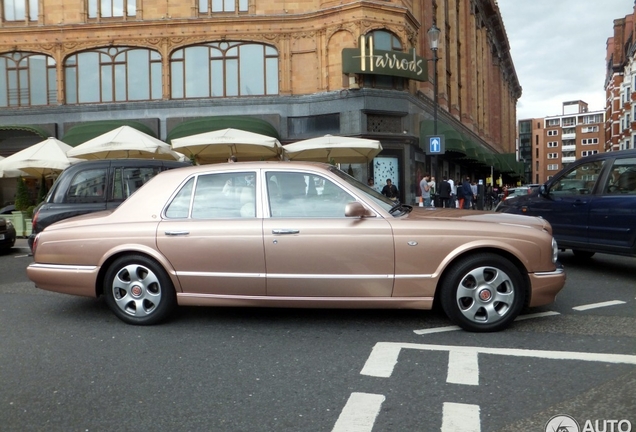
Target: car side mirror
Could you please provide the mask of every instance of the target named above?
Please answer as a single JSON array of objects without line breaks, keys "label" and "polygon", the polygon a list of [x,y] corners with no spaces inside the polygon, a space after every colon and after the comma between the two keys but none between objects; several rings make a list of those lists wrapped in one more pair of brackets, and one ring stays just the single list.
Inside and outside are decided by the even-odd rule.
[{"label": "car side mirror", "polygon": [[548,184],[544,184],[540,186],[539,191],[539,195],[547,197],[549,194],[549,187],[546,185]]},{"label": "car side mirror", "polygon": [[361,218],[366,217],[375,217],[374,213],[367,209],[362,203],[356,201],[352,202],[346,204],[345,211],[345,217],[359,217]]}]

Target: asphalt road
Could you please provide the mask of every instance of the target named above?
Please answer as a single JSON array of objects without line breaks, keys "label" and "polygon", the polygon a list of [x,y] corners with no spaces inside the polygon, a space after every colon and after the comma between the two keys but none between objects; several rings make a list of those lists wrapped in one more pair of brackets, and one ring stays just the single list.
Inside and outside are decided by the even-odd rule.
[{"label": "asphalt road", "polygon": [[[599,255],[586,263],[577,262],[569,252],[560,255],[568,274],[567,286],[553,305],[528,311],[506,331],[492,334],[474,334],[455,329],[442,314],[432,311],[390,311],[182,308],[170,323],[152,327],[126,326],[112,315],[103,301],[40,291],[27,280],[24,269],[31,260],[24,248],[0,256],[0,431],[314,431],[347,432],[410,431],[479,432],[556,431],[552,417],[567,414],[576,420],[583,431],[587,421],[617,431],[636,430],[636,259]],[[555,419],[564,426],[565,417]]]}]

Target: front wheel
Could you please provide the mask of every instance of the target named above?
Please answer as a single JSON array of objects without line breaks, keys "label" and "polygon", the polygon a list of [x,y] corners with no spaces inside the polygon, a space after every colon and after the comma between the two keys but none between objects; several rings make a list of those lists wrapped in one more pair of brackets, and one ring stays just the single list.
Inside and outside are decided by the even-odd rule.
[{"label": "front wheel", "polygon": [[121,257],[114,261],[107,271],[104,283],[104,292],[107,304],[117,317],[128,324],[143,325],[152,325],[165,320],[176,307],[176,295],[173,285],[163,268],[150,258],[140,255],[130,255]]},{"label": "front wheel", "polygon": [[518,268],[507,259],[495,254],[488,253],[464,258],[457,262],[449,271],[442,282],[440,296],[440,300],[444,311],[453,322],[468,331],[481,332],[489,332],[498,331],[508,327],[521,311],[524,305],[526,297],[526,289],[523,277]]}]

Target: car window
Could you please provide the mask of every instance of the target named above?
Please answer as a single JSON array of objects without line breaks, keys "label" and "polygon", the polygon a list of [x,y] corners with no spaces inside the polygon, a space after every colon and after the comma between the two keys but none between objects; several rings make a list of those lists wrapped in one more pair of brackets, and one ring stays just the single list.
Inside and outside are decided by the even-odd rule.
[{"label": "car window", "polygon": [[604,161],[593,161],[576,166],[568,171],[556,181],[551,184],[549,192],[553,195],[567,195],[590,194],[592,191],[602,169]]},{"label": "car window", "polygon": [[103,169],[91,169],[78,172],[72,179],[66,195],[66,202],[71,203],[93,203],[105,201],[105,195],[107,176],[107,171],[104,167]]},{"label": "car window", "polygon": [[118,167],[115,169],[113,181],[113,199],[122,201],[128,198],[133,193],[154,176],[161,172],[162,167],[158,166],[153,167]]},{"label": "car window", "polygon": [[341,187],[330,180],[316,174],[297,172],[268,172],[266,176],[267,182],[267,189],[269,200],[270,214],[274,217],[292,218],[303,217],[319,218],[324,217],[345,217],[345,208],[347,203],[355,201],[354,197]]},{"label": "car window", "polygon": [[[168,206],[166,212],[166,218],[180,218],[187,217],[191,201],[192,203],[190,217],[194,219],[248,218],[256,216],[256,177],[254,172],[226,173],[200,175],[196,178],[196,182],[192,179],[183,187]],[[194,185],[194,193],[191,192]]]},{"label": "car window", "polygon": [[604,189],[604,194],[636,194],[636,158],[623,158],[621,159],[616,159],[613,164]]}]

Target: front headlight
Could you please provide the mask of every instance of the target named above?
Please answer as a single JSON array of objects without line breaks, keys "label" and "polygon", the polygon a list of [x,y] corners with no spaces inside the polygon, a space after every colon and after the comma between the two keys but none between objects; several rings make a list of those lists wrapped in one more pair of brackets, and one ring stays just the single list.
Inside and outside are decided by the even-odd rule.
[{"label": "front headlight", "polygon": [[6,220],[6,224],[7,228],[12,228],[13,226],[13,225],[12,221]]},{"label": "front headlight", "polygon": [[552,262],[555,263],[557,262],[559,249],[556,241],[553,236],[552,241]]}]

